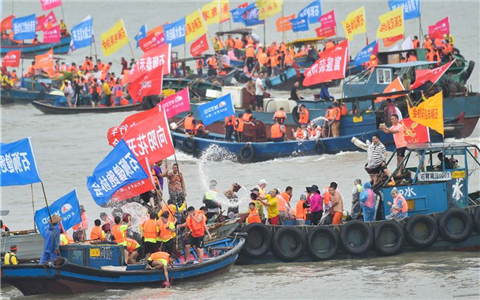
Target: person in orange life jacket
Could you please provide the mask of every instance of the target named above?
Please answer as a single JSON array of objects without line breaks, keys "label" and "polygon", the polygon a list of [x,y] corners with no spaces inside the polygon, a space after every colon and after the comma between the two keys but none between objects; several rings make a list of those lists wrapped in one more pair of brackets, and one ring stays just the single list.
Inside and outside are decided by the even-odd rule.
[{"label": "person in orange life jacket", "polygon": [[102,59],[97,59],[97,65],[96,63],[97,68],[99,71],[103,71],[104,67],[105,69],[105,64],[100,60]]},{"label": "person in orange life jacket", "polygon": [[82,221],[74,226],[73,227],[74,232],[73,235],[75,241],[82,241],[86,239],[86,232],[88,229],[88,222],[86,212],[83,205],[80,205],[81,217]]},{"label": "person in orange life jacket", "polygon": [[156,251],[157,247],[156,242],[157,244],[157,238],[159,234],[160,230],[156,219],[157,215],[153,212],[151,212],[148,220],[143,223],[140,227],[144,240],[144,252],[147,260],[151,253]]},{"label": "person in orange life jacket", "polygon": [[105,233],[101,227],[101,221],[100,219],[96,219],[94,222],[95,225],[92,229],[90,233],[90,240],[92,241],[99,242],[103,242],[106,240]]},{"label": "person in orange life jacket", "polygon": [[296,225],[305,225],[305,221],[307,220],[307,216],[309,207],[309,203],[306,200],[306,195],[302,194],[299,201],[297,202],[296,207],[296,213],[295,217],[296,221]]},{"label": "person in orange life jacket", "polygon": [[[175,257],[165,252],[158,251],[158,252],[153,253],[147,260],[146,270],[152,270],[163,269],[165,278],[165,281],[170,282],[168,271],[167,268],[169,264],[172,268],[173,266],[173,262],[175,261]],[[170,285],[166,286],[170,288]]]},{"label": "person in orange life jacket", "polygon": [[226,117],[225,118],[224,124],[225,132],[225,140],[229,142],[232,141],[232,135],[234,131],[235,116],[233,114],[232,116]]},{"label": "person in orange life jacket", "polygon": [[175,231],[176,233],[174,222],[169,220],[171,214],[167,211],[164,211],[161,216],[157,223],[160,231],[157,240],[157,246],[160,250],[168,253],[171,255],[173,254],[175,245]]},{"label": "person in orange life jacket", "polygon": [[235,131],[234,132],[235,141],[238,142],[242,142],[243,138],[244,123],[243,118],[244,113],[239,113],[238,117],[235,119],[234,128]]},{"label": "person in orange life jacket", "polygon": [[191,110],[185,119],[183,123],[185,130],[186,133],[189,134],[193,134],[193,132],[195,125],[195,121],[192,110]]},{"label": "person in orange life jacket", "polygon": [[287,120],[287,116],[285,112],[284,107],[280,107],[280,109],[274,113],[273,120],[278,122],[280,125],[284,125],[285,121]]},{"label": "person in orange life jacket", "polygon": [[257,210],[254,202],[250,202],[249,205],[248,217],[246,218],[246,222],[247,224],[256,223],[261,223],[261,221],[258,210]]},{"label": "person in orange life jacket", "polygon": [[329,124],[331,128],[331,132],[333,137],[339,137],[340,133],[340,126],[341,110],[339,106],[339,103],[335,101],[333,104],[333,109],[332,120],[329,121]]},{"label": "person in orange life jacket", "polygon": [[305,105],[301,104],[298,108],[299,108],[298,112],[299,116],[299,124],[302,128],[303,130],[308,125],[309,121],[309,112],[306,108]]},{"label": "person in orange life jacket", "polygon": [[312,121],[307,129],[308,133],[308,139],[311,140],[317,140],[321,137],[322,133],[322,129],[321,126],[318,126]]},{"label": "person in orange life jacket", "polygon": [[208,69],[208,76],[217,76],[217,63],[216,58],[213,54],[213,56],[209,57],[207,61]]},{"label": "person in orange life jacket", "polygon": [[247,68],[248,72],[251,72],[254,66],[255,58],[255,50],[252,45],[247,45],[246,48],[246,54],[245,65]]},{"label": "person in orange life jacket", "polygon": [[420,48],[420,39],[419,41],[418,36],[414,36],[413,40],[412,41],[414,48],[415,49]]},{"label": "person in orange life jacket", "polygon": [[332,196],[331,200],[332,204],[331,209],[333,209],[334,214],[333,216],[332,225],[336,225],[341,224],[343,215],[343,201],[342,197],[338,191],[337,190],[338,186],[336,182],[332,182],[330,185],[328,190],[331,196]]},{"label": "person in orange life jacket", "polygon": [[209,132],[204,125],[202,120],[197,120],[194,128],[193,133],[195,137],[202,137],[202,138],[207,136]]},{"label": "person in orange life jacket", "polygon": [[390,213],[391,211],[390,215],[386,216],[387,221],[388,220],[394,220],[399,221],[407,217],[408,217],[408,205],[406,200],[403,195],[399,193],[396,187],[394,187],[391,192],[391,195],[393,199],[393,203],[391,202],[387,202],[388,205],[391,206]]},{"label": "person in orange life jacket", "polygon": [[40,43],[38,39],[38,35],[36,34],[35,33],[35,38],[33,39],[32,44],[39,44]]},{"label": "person in orange life jacket", "polygon": [[203,68],[205,64],[205,62],[203,58],[200,58],[196,60],[196,66],[197,74],[200,76],[204,75],[203,74]]},{"label": "person in orange life jacket", "polygon": [[206,231],[210,239],[212,238],[207,226],[206,225],[206,216],[202,213],[196,212],[194,207],[190,206],[187,210],[187,214],[188,216],[186,222],[176,227],[181,228],[188,227],[191,232],[186,243],[184,253],[186,253],[186,259],[185,263],[187,263],[189,259],[190,255],[190,248],[195,246],[197,257],[200,263],[203,263],[203,259],[204,237]]},{"label": "person in orange life jacket", "polygon": [[272,141],[275,142],[280,142],[284,141],[285,137],[285,126],[280,125],[279,121],[275,119],[275,123],[271,126],[271,132],[270,136]]},{"label": "person in orange life jacket", "polygon": [[308,132],[306,132],[306,129],[299,127],[297,127],[296,130],[292,129],[292,131],[293,135],[296,140],[303,140],[307,138],[308,136]]},{"label": "person in orange life jacket", "polygon": [[132,226],[130,221],[126,224],[122,224],[122,220],[120,216],[116,216],[114,220],[115,220],[115,224],[111,227],[111,233],[115,242],[119,245],[125,246],[124,247],[124,252],[125,264],[128,264],[128,259],[129,255],[126,245],[127,247],[126,237],[127,229]]},{"label": "person in orange life jacket", "polygon": [[251,122],[253,121],[253,117],[251,108],[247,108],[246,107],[245,112],[242,117],[242,120],[245,122]]},{"label": "person in orange life jacket", "polygon": [[120,105],[120,102],[123,98],[123,88],[120,83],[120,79],[117,79],[115,86],[113,88],[112,92],[114,96],[114,101],[116,106]]}]

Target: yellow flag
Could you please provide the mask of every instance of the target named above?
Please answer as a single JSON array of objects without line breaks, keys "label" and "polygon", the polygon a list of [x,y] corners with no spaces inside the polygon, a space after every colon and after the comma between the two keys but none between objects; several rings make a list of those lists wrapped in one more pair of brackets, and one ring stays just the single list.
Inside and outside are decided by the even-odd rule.
[{"label": "yellow flag", "polygon": [[363,6],[358,9],[350,13],[344,21],[342,21],[342,24],[345,31],[346,36],[349,40],[353,40],[354,35],[356,35],[362,33],[366,33],[366,24],[365,11],[364,6]]},{"label": "yellow flag", "polygon": [[258,19],[261,20],[265,20],[265,19],[274,15],[281,12],[282,10],[283,0],[277,0],[279,1],[271,0],[257,0],[256,5],[258,8]]},{"label": "yellow flag", "polygon": [[377,30],[377,38],[381,39],[393,37],[398,36],[404,34],[404,15],[403,6],[399,6],[398,8],[384,14],[379,17],[380,24]]},{"label": "yellow flag", "polygon": [[230,13],[229,4],[229,0],[220,0],[220,23],[227,21],[230,19]]},{"label": "yellow flag", "polygon": [[411,108],[407,100],[409,116],[411,120],[425,126],[429,127],[443,135],[444,135],[443,105],[443,94],[441,90],[440,92],[433,96],[429,98],[425,101],[416,107]]},{"label": "yellow flag", "polygon": [[122,19],[114,25],[114,26],[100,36],[101,42],[101,46],[104,56],[106,57],[114,53],[128,43],[128,36]]},{"label": "yellow flag", "polygon": [[197,10],[191,14],[186,16],[185,20],[186,40],[187,43],[206,33],[207,32],[207,28],[203,20],[200,10]]},{"label": "yellow flag", "polygon": [[217,24],[220,22],[220,8],[219,4],[220,4],[218,0],[213,1],[213,2],[206,4],[202,7],[202,15],[204,22],[205,20],[206,25]]}]

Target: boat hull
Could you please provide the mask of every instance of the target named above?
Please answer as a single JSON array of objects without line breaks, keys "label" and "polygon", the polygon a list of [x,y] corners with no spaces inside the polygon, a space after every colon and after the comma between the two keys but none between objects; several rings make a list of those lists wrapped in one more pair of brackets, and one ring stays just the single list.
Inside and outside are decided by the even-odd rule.
[{"label": "boat hull", "polygon": [[13,104],[11,103],[20,104],[29,104],[34,101],[41,100],[51,100],[55,101],[63,96],[51,95],[42,91],[31,91],[23,89],[14,89],[6,90],[2,88],[1,91],[2,104]]},{"label": "boat hull", "polygon": [[67,36],[62,37],[59,43],[48,43],[30,44],[26,44],[22,45],[18,44],[13,45],[2,39],[1,55],[4,56],[10,51],[17,50],[21,50],[22,57],[33,57],[36,55],[43,54],[47,52],[53,48],[54,54],[68,54],[70,50],[70,46],[71,36],[67,34]]},{"label": "boat hull", "polygon": [[52,101],[44,100],[39,101],[33,101],[32,105],[40,111],[45,114],[49,114],[62,115],[71,114],[94,113],[108,113],[125,112],[136,111],[141,110],[143,104],[139,103],[132,105],[121,106],[109,107],[93,107],[89,106],[67,107],[58,107],[53,105]]}]

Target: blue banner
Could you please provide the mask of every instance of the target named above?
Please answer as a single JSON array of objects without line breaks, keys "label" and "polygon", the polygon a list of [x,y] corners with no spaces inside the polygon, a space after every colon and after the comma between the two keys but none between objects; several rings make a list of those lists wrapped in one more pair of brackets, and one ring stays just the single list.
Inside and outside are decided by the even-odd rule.
[{"label": "blue banner", "polygon": [[94,170],[92,176],[87,177],[87,188],[90,192],[95,202],[100,206],[108,202],[113,194],[122,187],[149,177],[127,145],[122,139]]},{"label": "blue banner", "polygon": [[314,1],[312,2],[298,13],[298,18],[308,17],[308,20],[309,24],[317,23],[320,22],[319,19],[322,14],[321,7],[321,2],[318,0],[319,1]]},{"label": "blue banner", "polygon": [[19,141],[7,144],[5,143],[0,143],[0,168],[1,172],[0,181],[0,186],[6,186],[23,185],[36,183],[41,181],[36,162],[30,138],[26,138]]},{"label": "blue banner", "polygon": [[[51,215],[56,215],[62,218],[61,223],[65,231],[69,229],[82,221],[80,208],[76,190],[73,191],[60,198],[50,205],[49,208]],[[36,211],[34,219],[38,230],[45,238],[45,233],[48,229],[50,220],[48,212],[47,207]]]},{"label": "blue banner", "polygon": [[71,36],[71,47],[72,51],[82,48],[87,47],[91,45],[93,41],[93,18],[90,17],[85,20],[74,27],[70,30]]},{"label": "blue banner", "polygon": [[230,11],[232,17],[232,21],[235,23],[243,23],[242,14],[244,8],[236,8]]},{"label": "blue banner", "polygon": [[227,95],[199,106],[198,108],[200,115],[201,119],[206,127],[207,126],[219,120],[223,120],[226,116],[227,117],[231,116],[235,114],[235,110],[232,101],[231,94],[227,94]]},{"label": "blue banner", "polygon": [[404,20],[406,20],[418,18],[422,15],[421,14],[420,0],[391,0],[387,2],[391,10],[393,10],[399,7],[399,6],[403,6],[404,16]]},{"label": "blue banner", "polygon": [[136,44],[136,48],[140,47],[139,46],[139,41],[144,38],[147,37],[147,29],[146,25],[143,25],[140,29],[136,36],[135,34],[134,40],[135,39],[137,43]]},{"label": "blue banner", "polygon": [[171,44],[172,47],[179,46],[185,44],[186,29],[185,28],[185,17],[177,21],[163,26],[165,35],[165,41],[167,44]]},{"label": "blue banner", "polygon": [[262,24],[264,24],[264,20],[259,20],[259,14],[258,7],[255,6],[255,3],[253,3],[248,6],[242,10],[241,15],[241,22],[246,26],[252,26]]},{"label": "blue banner", "polygon": [[290,21],[292,25],[292,30],[293,32],[308,31],[309,29],[309,27],[308,16],[306,16],[301,18],[291,19]]},{"label": "blue banner", "polygon": [[352,62],[354,66],[359,66],[369,61],[371,56],[377,54],[378,50],[378,42],[376,39],[375,41],[363,48],[355,57],[353,62]]},{"label": "blue banner", "polygon": [[14,35],[13,39],[16,40],[34,39],[36,35],[36,16],[37,15],[33,14],[31,15],[19,18],[14,18],[12,22],[12,28]]}]

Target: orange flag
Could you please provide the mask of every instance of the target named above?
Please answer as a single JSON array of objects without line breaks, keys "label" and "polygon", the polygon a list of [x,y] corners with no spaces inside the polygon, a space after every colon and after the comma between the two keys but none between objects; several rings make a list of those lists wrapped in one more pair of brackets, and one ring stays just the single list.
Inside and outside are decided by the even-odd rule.
[{"label": "orange flag", "polygon": [[[404,91],[405,89],[400,79],[400,77],[398,77],[388,85],[383,92],[384,93],[391,93],[400,91]],[[386,97],[377,97],[374,102],[377,103],[378,103],[387,99],[388,98],[397,98],[405,95],[403,94],[397,94],[399,95],[395,95]]]},{"label": "orange flag", "polygon": [[292,14],[292,15],[284,17],[281,17],[276,20],[276,28],[277,32],[283,32],[287,31],[292,30],[292,25],[290,21],[290,20],[295,18],[295,14]]},{"label": "orange flag", "polygon": [[54,66],[53,52],[53,48],[52,47],[49,51],[44,54],[39,55],[35,56],[35,66],[34,64],[35,69],[44,69],[49,70],[49,68],[53,68]]},{"label": "orange flag", "polygon": [[397,42],[405,38],[403,34],[400,35],[396,36],[382,39],[384,47],[389,47],[393,45]]}]

